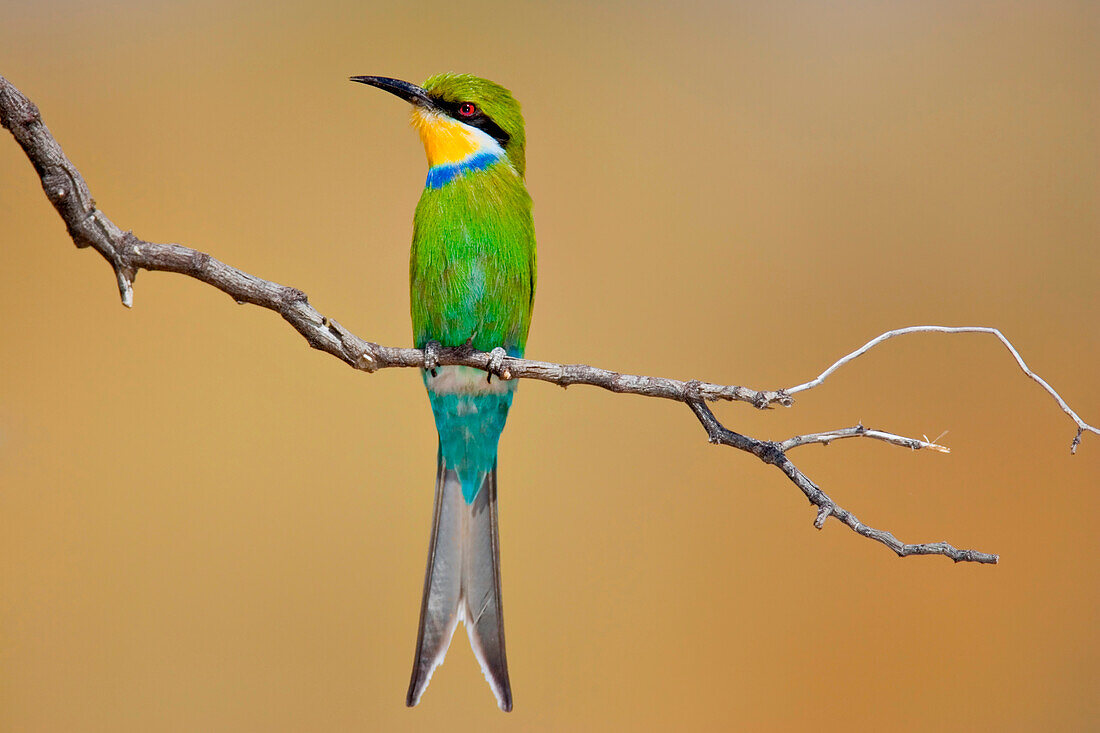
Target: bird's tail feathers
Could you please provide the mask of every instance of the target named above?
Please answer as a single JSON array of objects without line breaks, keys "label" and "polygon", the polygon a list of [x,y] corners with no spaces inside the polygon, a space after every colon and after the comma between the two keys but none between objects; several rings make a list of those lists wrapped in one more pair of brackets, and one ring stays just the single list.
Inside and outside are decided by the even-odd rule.
[{"label": "bird's tail feathers", "polygon": [[418,703],[436,667],[443,662],[458,621],[463,620],[474,653],[501,709],[510,712],[512,703],[505,650],[500,584],[499,545],[496,496],[496,466],[487,474],[473,502],[467,503],[463,497],[462,484],[456,471],[447,467],[440,456],[437,474],[432,530],[413,670],[406,702],[411,707]]}]

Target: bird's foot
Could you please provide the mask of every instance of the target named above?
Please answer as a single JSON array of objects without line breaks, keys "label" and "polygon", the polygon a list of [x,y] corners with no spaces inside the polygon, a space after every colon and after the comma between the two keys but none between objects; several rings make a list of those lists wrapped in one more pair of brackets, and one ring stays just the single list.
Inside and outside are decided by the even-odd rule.
[{"label": "bird's foot", "polygon": [[491,382],[492,375],[496,375],[500,379],[507,380],[511,379],[511,374],[507,369],[503,367],[504,360],[507,356],[507,352],[501,347],[495,347],[489,354],[489,360],[487,366],[487,382]]},{"label": "bird's foot", "polygon": [[423,349],[424,357],[424,363],[423,368],[430,373],[433,378],[439,375],[437,371],[441,346],[439,342],[432,340],[426,343]]}]

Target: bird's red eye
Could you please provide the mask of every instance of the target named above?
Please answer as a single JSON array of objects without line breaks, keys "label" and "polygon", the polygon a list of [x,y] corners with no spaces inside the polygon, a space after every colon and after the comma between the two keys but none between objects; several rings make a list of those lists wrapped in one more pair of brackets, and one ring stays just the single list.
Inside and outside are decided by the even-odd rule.
[{"label": "bird's red eye", "polygon": [[477,109],[473,103],[465,102],[458,106],[458,113],[464,117],[471,117],[476,113]]}]

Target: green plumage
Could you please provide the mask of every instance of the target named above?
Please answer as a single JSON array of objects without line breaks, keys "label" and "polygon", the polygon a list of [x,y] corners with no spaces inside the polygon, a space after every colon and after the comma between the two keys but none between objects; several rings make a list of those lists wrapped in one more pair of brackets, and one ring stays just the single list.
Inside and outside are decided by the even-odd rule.
[{"label": "green plumage", "polygon": [[432,77],[423,85],[428,94],[445,102],[470,101],[509,135],[504,158],[485,169],[468,171],[439,188],[426,187],[416,208],[410,267],[410,282],[414,341],[419,348],[432,339],[444,346],[460,346],[472,338],[472,347],[485,351],[500,346],[517,355],[523,352],[531,318],[536,276],[536,250],[530,198],[524,185],[525,157],[524,127],[519,105],[507,90],[492,82],[469,75],[445,74]]},{"label": "green plumage", "polygon": [[459,346],[470,340],[475,349],[487,351],[500,346],[516,356],[523,353],[530,324],[536,275],[536,253],[530,198],[519,175],[504,160],[484,170],[468,172],[440,188],[425,188],[416,210],[410,266],[411,305],[414,340],[418,348],[433,339],[444,346]]},{"label": "green plumage", "polygon": [[[441,110],[455,109],[462,104],[474,104],[483,146],[461,163],[434,166],[415,212],[410,264],[411,312],[415,345],[422,348],[430,340],[449,347],[467,344],[485,352],[501,346],[512,356],[523,355],[531,317],[535,284],[536,254],[530,199],[524,184],[524,134],[519,105],[504,87],[469,75],[444,74],[429,79],[423,88]],[[456,370],[437,382],[424,375],[439,434],[443,463],[457,471],[466,501],[471,503],[495,464],[497,443],[511,405],[514,382],[494,389],[467,372]],[[438,128],[426,121],[420,130],[428,149],[436,147],[434,136],[451,136],[449,122]]]}]

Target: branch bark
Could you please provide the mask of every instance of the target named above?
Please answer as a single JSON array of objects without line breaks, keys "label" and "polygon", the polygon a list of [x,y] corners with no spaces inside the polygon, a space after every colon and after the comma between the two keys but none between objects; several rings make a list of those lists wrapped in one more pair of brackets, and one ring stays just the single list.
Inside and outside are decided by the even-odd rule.
[{"label": "branch bark", "polygon": [[820,530],[831,516],[861,535],[885,545],[899,555],[943,555],[959,562],[997,563],[997,555],[956,548],[945,542],[906,545],[886,531],[870,528],[837,504],[797,468],[786,455],[789,450],[804,445],[854,437],[873,438],[904,447],[950,452],[934,441],[919,440],[858,426],[834,431],[796,436],[781,442],[763,441],[730,431],[719,422],[706,403],[716,401],[742,401],[763,409],[775,405],[792,406],[792,395],[816,387],[839,368],[887,339],[913,332],[984,333],[995,334],[1010,351],[1025,374],[1043,386],[1078,425],[1070,452],[1075,451],[1084,432],[1100,433],[1099,429],[1083,421],[1050,385],[1029,369],[1017,351],[997,328],[918,326],[887,332],[840,359],[812,381],[787,389],[758,390],[743,386],[627,374],[581,364],[565,364],[507,357],[463,347],[420,349],[384,346],[362,339],[311,306],[304,291],[259,278],[224,263],[206,253],[180,245],[148,242],[120,228],[98,209],[81,174],[69,160],[43,122],[38,108],[7,80],[0,75],[0,124],[11,131],[36,170],[46,195],[60,215],[76,247],[93,247],[113,268],[123,305],[133,307],[133,283],[139,270],[176,272],[203,281],[232,297],[238,303],[250,303],[276,312],[295,328],[313,348],[329,353],[355,368],[370,372],[385,368],[460,365],[481,369],[506,379],[535,379],[563,386],[586,384],[614,392],[674,400],[688,405],[706,431],[710,442],[744,450],[783,472],[818,510],[814,524]]}]

